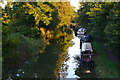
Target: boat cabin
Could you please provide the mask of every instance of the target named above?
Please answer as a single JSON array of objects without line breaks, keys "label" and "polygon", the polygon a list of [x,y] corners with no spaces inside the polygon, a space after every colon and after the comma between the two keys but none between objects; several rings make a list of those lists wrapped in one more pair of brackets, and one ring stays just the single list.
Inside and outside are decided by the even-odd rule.
[{"label": "boat cabin", "polygon": [[85,54],[89,54],[93,53],[92,47],[91,43],[87,42],[89,43],[82,43],[82,46],[81,51],[83,55],[85,52]]}]

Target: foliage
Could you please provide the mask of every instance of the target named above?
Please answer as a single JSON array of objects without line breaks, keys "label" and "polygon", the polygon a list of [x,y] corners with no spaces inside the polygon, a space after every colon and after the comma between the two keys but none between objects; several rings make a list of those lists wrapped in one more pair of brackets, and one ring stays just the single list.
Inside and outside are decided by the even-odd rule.
[{"label": "foliage", "polygon": [[[72,30],[69,28],[70,22],[74,17],[74,11],[73,7],[71,7],[70,3],[66,2],[42,2],[8,2],[8,3],[5,8],[5,9],[2,10],[2,14],[3,32],[2,30],[3,37],[2,35],[3,41],[3,45],[2,43],[3,49],[3,65],[4,63],[3,73],[10,69],[11,69],[22,64],[26,61],[30,59],[31,59],[31,63],[35,61],[33,60],[38,56],[42,56],[38,53],[46,53],[49,55],[58,57],[59,55],[54,54],[54,49],[52,54],[50,50],[53,47],[47,48],[52,45],[57,46],[55,45],[54,45],[53,41],[57,44],[59,44],[60,50],[65,51],[70,46],[70,42],[73,37],[72,34]],[[61,49],[63,46],[63,50]],[[49,53],[48,51],[49,49]]]},{"label": "foliage", "polygon": [[119,54],[118,55],[119,51],[118,49],[120,48],[119,43],[120,43],[119,39],[120,39],[119,35],[120,37],[119,25],[120,27],[119,21],[120,17],[119,13],[120,15],[120,2],[91,2],[89,3],[81,3],[83,7],[78,10],[79,15],[78,19],[78,23],[80,20],[80,24],[82,27],[86,27],[88,29],[89,33],[93,35],[94,36],[96,36],[96,38],[102,38],[100,39],[105,40],[106,44],[110,46],[110,47],[114,52],[115,54],[116,52],[118,56]]},{"label": "foliage", "polygon": [[79,25],[80,25],[84,27],[88,27],[88,21],[89,23],[88,16],[86,13],[88,10],[89,12],[89,7],[88,3],[80,3],[81,6],[79,10],[78,11],[78,15],[79,15],[77,19],[78,26]]}]

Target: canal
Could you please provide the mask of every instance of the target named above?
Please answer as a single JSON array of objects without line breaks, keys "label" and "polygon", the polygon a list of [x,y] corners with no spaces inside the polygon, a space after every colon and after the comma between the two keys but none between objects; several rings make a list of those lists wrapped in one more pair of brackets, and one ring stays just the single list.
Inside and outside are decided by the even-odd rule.
[{"label": "canal", "polygon": [[78,63],[75,58],[78,57],[80,57],[80,39],[77,37],[75,35],[73,40],[72,38],[73,45],[72,46],[68,48],[68,57],[69,59],[68,60],[64,62],[68,67],[67,69],[67,73],[66,77],[60,77],[63,78],[78,78],[80,77],[76,75],[75,72],[75,71],[79,64]]},{"label": "canal", "polygon": [[[83,73],[84,70],[85,69],[80,67],[80,39],[77,37],[73,35],[74,37],[71,42],[70,44],[73,44],[67,48],[65,48],[58,43],[54,41],[53,42],[51,45],[47,46],[47,47],[44,53],[38,55],[32,59],[28,61],[26,61],[23,65],[16,69],[12,70],[11,70],[4,76],[3,77],[3,78],[7,78],[9,80],[9,79],[20,78],[49,78],[47,79],[51,78],[60,79],[62,80],[64,78],[73,78],[75,79],[83,77],[83,78],[86,77],[93,77],[93,75],[95,76],[95,74],[91,74],[87,74]],[[92,70],[94,71],[93,67]]]}]

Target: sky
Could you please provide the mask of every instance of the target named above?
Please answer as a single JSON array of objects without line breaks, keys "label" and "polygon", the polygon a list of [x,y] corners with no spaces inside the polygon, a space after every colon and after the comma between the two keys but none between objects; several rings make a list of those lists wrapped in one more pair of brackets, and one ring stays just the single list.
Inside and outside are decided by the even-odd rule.
[{"label": "sky", "polygon": [[71,2],[69,3],[77,9],[79,9],[79,0],[67,0]]},{"label": "sky", "polygon": [[[77,9],[79,9],[79,0],[67,0],[71,2],[69,3]],[[5,7],[5,6],[7,2],[6,0],[3,5],[0,1],[0,6]]]},{"label": "sky", "polygon": [[7,1],[3,1],[3,2],[4,3],[0,2],[0,7],[1,5],[3,9],[7,3]]}]

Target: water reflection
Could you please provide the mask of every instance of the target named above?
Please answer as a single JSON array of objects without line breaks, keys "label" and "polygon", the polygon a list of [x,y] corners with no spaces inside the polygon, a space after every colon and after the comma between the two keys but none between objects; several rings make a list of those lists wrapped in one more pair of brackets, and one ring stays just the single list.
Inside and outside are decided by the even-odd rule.
[{"label": "water reflection", "polygon": [[[73,79],[79,78],[83,78],[96,77],[94,66],[94,65],[85,64],[81,64],[80,59],[81,55],[80,57],[80,39],[74,36],[74,37],[73,41],[72,39],[73,45],[72,47],[69,47],[67,51],[65,49],[63,45],[61,48],[61,45],[57,43],[53,42],[51,45],[47,46],[47,47],[44,53],[42,54],[40,54],[29,61],[26,61],[24,65],[19,67],[18,69],[8,72],[7,77],[8,80],[11,80],[11,78],[53,78],[60,80],[58,79],[62,80],[64,78],[75,78]],[[69,54],[66,54],[67,53]]]},{"label": "water reflection", "polygon": [[[75,70],[78,65],[78,64],[74,58],[77,54],[79,57],[80,53],[80,39],[74,36],[74,39],[72,41],[74,45],[73,46],[68,48],[68,54],[64,62],[64,66],[61,66],[61,70],[65,69],[65,71],[60,73],[60,78],[80,78],[75,74]],[[63,75],[64,72],[64,77]]]},{"label": "water reflection", "polygon": [[76,37],[72,40],[74,42],[72,43],[76,43],[71,47],[69,47],[68,52],[70,58],[67,63],[69,66],[68,71],[67,69],[68,73],[69,74],[65,77],[67,78],[80,78],[76,75],[75,74],[75,69],[78,65],[78,63],[76,63],[74,58],[76,55],[80,55],[80,51],[79,47],[80,43],[79,44],[80,40],[80,39]]},{"label": "water reflection", "polygon": [[59,78],[65,78],[68,74],[67,70],[69,66],[69,64],[68,66],[66,62],[69,60],[69,55],[67,54],[65,59],[63,63],[62,64],[61,68],[59,72]]}]

